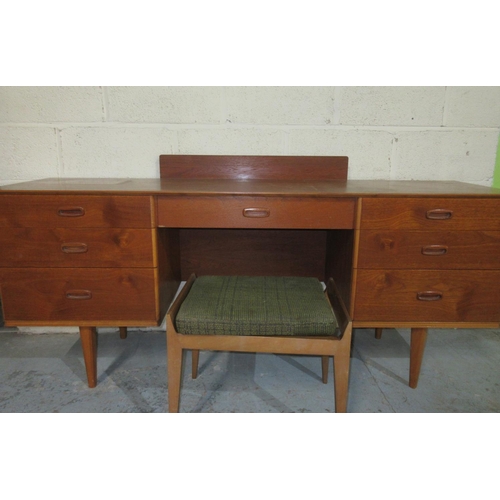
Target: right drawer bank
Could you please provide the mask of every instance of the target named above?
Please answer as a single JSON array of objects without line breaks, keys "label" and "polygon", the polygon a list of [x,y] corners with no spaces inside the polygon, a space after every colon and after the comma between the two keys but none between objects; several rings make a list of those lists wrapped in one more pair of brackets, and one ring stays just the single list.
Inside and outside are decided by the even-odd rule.
[{"label": "right drawer bank", "polygon": [[355,261],[355,295],[353,317],[356,322],[429,324],[427,323],[487,323],[500,321],[500,200],[479,198],[366,198],[362,200],[358,231],[358,252]]}]

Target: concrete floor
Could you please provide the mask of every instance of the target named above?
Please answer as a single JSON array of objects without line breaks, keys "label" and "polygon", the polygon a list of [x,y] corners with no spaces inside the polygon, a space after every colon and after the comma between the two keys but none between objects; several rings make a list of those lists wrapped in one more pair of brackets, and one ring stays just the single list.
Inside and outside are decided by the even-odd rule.
[{"label": "concrete floor", "polygon": [[[25,334],[13,329],[0,329],[0,413],[89,412],[165,412],[167,407],[166,347],[165,333],[159,331],[130,330],[127,340],[121,340],[117,332],[108,329],[99,333],[98,360],[98,385],[94,390],[87,387],[79,336],[75,333]],[[500,412],[500,330],[430,330],[418,389],[408,388],[409,330],[385,330],[381,340],[374,339],[374,330],[356,330],[351,368],[348,411],[355,413],[383,412],[414,413],[475,412],[473,413]],[[181,412],[263,412],[302,412],[325,413],[334,412],[332,374],[326,386],[320,380],[321,369],[319,357],[202,352],[200,356],[200,372],[197,380],[190,378],[190,356],[186,357],[181,400]]]}]

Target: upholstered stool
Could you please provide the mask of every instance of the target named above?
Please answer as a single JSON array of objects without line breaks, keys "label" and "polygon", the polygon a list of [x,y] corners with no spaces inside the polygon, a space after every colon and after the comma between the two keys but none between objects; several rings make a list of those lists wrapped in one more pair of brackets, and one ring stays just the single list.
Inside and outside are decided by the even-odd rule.
[{"label": "upholstered stool", "polygon": [[193,377],[197,377],[198,350],[208,350],[318,355],[323,357],[323,377],[325,382],[329,356],[335,356],[334,365],[336,411],[346,411],[352,323],[331,279],[325,293],[320,282],[316,278],[281,277],[202,276],[198,278],[192,275],[167,314],[167,347],[169,411],[178,412],[179,404],[183,349],[193,350]]}]

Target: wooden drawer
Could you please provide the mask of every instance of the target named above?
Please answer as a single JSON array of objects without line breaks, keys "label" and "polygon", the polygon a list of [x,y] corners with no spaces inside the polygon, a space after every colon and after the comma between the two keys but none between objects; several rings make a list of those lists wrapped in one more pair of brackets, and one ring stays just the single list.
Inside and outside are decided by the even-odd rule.
[{"label": "wooden drawer", "polygon": [[292,198],[239,196],[203,197],[193,197],[171,196],[173,197],[158,197],[158,225],[165,227],[204,228],[276,228],[299,229],[319,229],[332,228],[347,229],[354,228],[355,200],[350,198],[331,199],[302,197]]},{"label": "wooden drawer", "polygon": [[361,270],[357,271],[356,296],[353,317],[354,321],[421,322],[500,322],[500,271],[468,271],[438,270],[428,271],[406,270]]},{"label": "wooden drawer", "polygon": [[101,324],[125,326],[129,325],[156,324],[158,317],[155,289],[156,269],[17,269],[0,269],[0,278],[4,316],[7,325],[20,326],[32,324],[41,325],[76,325],[80,326]]},{"label": "wooden drawer", "polygon": [[108,229],[26,228],[5,228],[0,231],[0,267],[154,267],[153,238],[153,229],[128,229],[112,228]]},{"label": "wooden drawer", "polygon": [[11,194],[0,196],[0,227],[36,227],[40,228],[51,227],[91,228],[110,227],[143,228],[152,228],[154,224],[151,208],[151,196],[114,196],[60,195],[37,195]]},{"label": "wooden drawer", "polygon": [[360,231],[358,263],[357,268],[420,269],[500,269],[500,231],[401,231],[379,230]]},{"label": "wooden drawer", "polygon": [[500,230],[500,199],[462,198],[363,198],[360,229],[397,229],[430,230]]}]

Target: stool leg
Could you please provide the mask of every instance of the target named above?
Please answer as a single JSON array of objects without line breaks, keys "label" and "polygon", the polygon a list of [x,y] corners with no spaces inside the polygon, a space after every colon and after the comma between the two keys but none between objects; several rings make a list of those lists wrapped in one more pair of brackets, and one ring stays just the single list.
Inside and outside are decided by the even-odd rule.
[{"label": "stool leg", "polygon": [[322,382],[325,384],[327,384],[328,380],[328,371],[329,357],[327,356],[323,356],[321,357],[322,367]]},{"label": "stool leg", "polygon": [[180,393],[182,366],[182,358],[183,352],[182,348],[175,337],[175,334],[167,335],[167,358],[168,392],[168,404],[170,413],[175,413],[179,412]]},{"label": "stool leg", "polygon": [[122,339],[126,339],[127,337],[127,327],[119,327],[120,337]]},{"label": "stool leg", "polygon": [[195,379],[197,378],[198,374],[199,354],[199,350],[193,350],[191,351],[192,357],[192,378]]},{"label": "stool leg", "polygon": [[334,376],[335,398],[335,411],[338,413],[345,413],[347,409],[348,385],[349,381],[350,359],[350,354],[349,350],[339,349],[333,360],[334,364]]},{"label": "stool leg", "polygon": [[376,328],[375,331],[375,338],[377,339],[381,339],[383,330],[383,328]]}]

